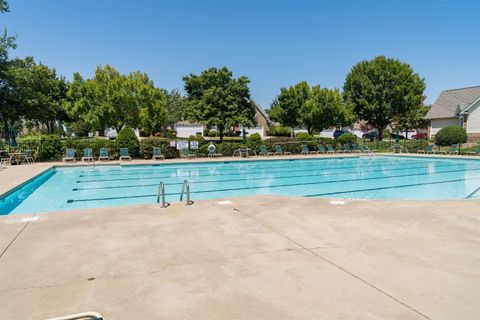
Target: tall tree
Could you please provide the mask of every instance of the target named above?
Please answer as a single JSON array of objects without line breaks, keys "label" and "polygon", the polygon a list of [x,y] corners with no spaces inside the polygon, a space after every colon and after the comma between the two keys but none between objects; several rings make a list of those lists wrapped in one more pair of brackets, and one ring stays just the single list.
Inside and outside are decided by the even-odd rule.
[{"label": "tall tree", "polygon": [[307,129],[308,133],[312,134],[314,130],[321,131],[335,125],[349,125],[353,121],[351,111],[343,104],[342,97],[338,89],[332,90],[318,86],[311,87],[307,82],[303,81],[288,88],[281,88],[280,94],[276,97],[269,111],[269,115],[272,120],[280,122],[281,124],[292,128],[300,126]]},{"label": "tall tree", "polygon": [[283,125],[291,128],[292,136],[294,133],[294,128],[303,124],[301,118],[302,112],[305,112],[306,102],[310,96],[311,89],[308,83],[304,81],[288,88],[281,88],[280,93],[274,100],[269,110],[269,115],[272,120],[280,122]]},{"label": "tall tree", "polygon": [[185,97],[181,95],[178,89],[173,90],[169,91],[163,90],[166,96],[167,102],[167,117],[164,130],[168,126],[173,129],[174,125],[185,118],[188,111],[187,109],[188,105]]},{"label": "tall tree", "polygon": [[378,130],[379,134],[379,139],[383,139],[383,130],[397,117],[406,117],[410,116],[412,110],[419,107],[423,104],[425,85],[424,79],[414,72],[411,66],[398,60],[387,58],[383,56],[379,56],[369,61],[363,61],[355,65],[347,76],[344,86],[344,96],[347,103],[351,103],[354,107],[353,111],[357,116]]},{"label": "tall tree", "polygon": [[188,116],[191,120],[201,122],[209,126],[216,126],[220,134],[220,140],[223,141],[224,131],[230,128],[239,125],[250,127],[255,124],[255,106],[250,97],[250,93],[248,85],[250,81],[245,75],[238,78],[233,78],[233,73],[225,67],[219,69],[213,68],[204,71],[199,75],[191,74],[183,78],[189,104],[189,112]]}]

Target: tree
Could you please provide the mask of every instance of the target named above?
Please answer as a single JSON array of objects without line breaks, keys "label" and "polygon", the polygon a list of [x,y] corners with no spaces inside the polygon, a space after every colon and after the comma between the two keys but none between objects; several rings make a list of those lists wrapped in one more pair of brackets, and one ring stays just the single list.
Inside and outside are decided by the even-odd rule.
[{"label": "tree", "polygon": [[165,125],[170,126],[173,130],[174,124],[184,119],[188,111],[187,110],[188,105],[186,100],[180,93],[176,88],[175,90],[169,91],[163,90],[166,96],[167,102],[166,110],[167,108],[167,117]]},{"label": "tree", "polygon": [[72,83],[68,85],[67,97],[65,105],[68,114],[74,119],[83,121],[90,125],[93,129],[101,131],[109,127],[114,127],[119,133],[123,127],[128,126],[135,128],[142,124],[150,131],[156,130],[163,125],[166,115],[166,98],[160,89],[155,88],[153,83],[145,73],[133,72],[128,75],[122,75],[113,67],[107,65],[103,67],[97,67],[94,77],[86,80],[79,74],[75,72]]},{"label": "tree", "polygon": [[369,61],[363,61],[355,65],[347,76],[344,86],[344,98],[346,102],[353,105],[353,110],[356,116],[369,124],[378,130],[380,141],[383,137],[383,131],[389,124],[397,118],[410,116],[412,110],[422,106],[424,98],[425,82],[418,74],[414,72],[411,66],[398,60],[387,58],[383,56],[379,56]]},{"label": "tree", "polygon": [[309,99],[311,89],[308,83],[304,81],[288,88],[281,88],[280,93],[274,100],[268,113],[272,120],[280,122],[283,125],[291,128],[293,137],[294,134],[294,128],[300,126],[302,123],[301,118],[301,114],[305,112],[306,101]]},{"label": "tree", "polygon": [[189,106],[188,118],[194,121],[198,121],[210,126],[216,126],[220,135],[220,142],[223,138],[225,130],[238,125],[249,127],[255,125],[255,106],[250,97],[250,93],[248,85],[250,81],[245,75],[238,78],[233,78],[232,72],[225,67],[220,69],[212,68],[204,71],[199,75],[191,74],[183,78]]},{"label": "tree", "polygon": [[303,81],[288,88],[281,88],[280,94],[276,97],[269,111],[269,115],[272,120],[280,122],[283,125],[292,128],[292,136],[294,127],[301,126],[307,129],[308,133],[312,134],[314,130],[321,131],[335,125],[349,125],[353,121],[350,109],[344,105],[341,94],[337,88],[332,90],[318,86],[311,87],[307,82]]}]

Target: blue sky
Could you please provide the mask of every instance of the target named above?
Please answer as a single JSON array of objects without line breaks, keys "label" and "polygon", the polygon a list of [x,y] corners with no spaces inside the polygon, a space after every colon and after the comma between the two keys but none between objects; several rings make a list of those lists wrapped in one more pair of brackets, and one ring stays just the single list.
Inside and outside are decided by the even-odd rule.
[{"label": "blue sky", "polygon": [[404,0],[324,1],[305,0],[277,1],[271,0],[165,1],[143,0],[132,1],[112,0],[47,0],[9,0],[11,12],[0,16],[0,24],[18,36],[18,48],[11,55],[23,57],[29,55],[54,68],[69,80],[76,70],[86,77],[91,77],[97,65],[110,64],[125,73],[136,70],[147,72],[158,86],[168,89],[183,88],[182,76],[214,66],[228,66],[236,76],[247,75],[251,80],[251,95],[264,107],[268,107],[282,86],[288,86],[303,80],[326,87],[342,87],[346,75],[355,62],[381,55],[394,57],[411,64],[427,83],[427,102],[432,103],[441,90],[480,84],[480,1]]}]

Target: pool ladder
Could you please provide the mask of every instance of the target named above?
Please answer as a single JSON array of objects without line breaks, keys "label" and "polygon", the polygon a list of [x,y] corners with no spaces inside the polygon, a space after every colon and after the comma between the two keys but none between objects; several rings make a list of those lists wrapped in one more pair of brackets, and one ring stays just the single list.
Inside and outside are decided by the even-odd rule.
[{"label": "pool ladder", "polygon": [[[170,203],[165,201],[165,184],[161,181],[160,181],[157,194],[157,203],[161,203],[161,208],[166,208],[171,205],[170,204]],[[190,195],[190,191],[189,184],[188,180],[184,180],[180,196],[180,201],[183,201],[183,197],[185,193],[186,195],[186,204],[187,206],[191,206],[194,202],[191,200]]]},{"label": "pool ladder", "polygon": [[182,185],[182,189],[180,197],[180,201],[183,201],[183,196],[186,191],[186,206],[191,206],[194,202],[190,199],[190,195],[189,182],[186,180],[185,179]]}]

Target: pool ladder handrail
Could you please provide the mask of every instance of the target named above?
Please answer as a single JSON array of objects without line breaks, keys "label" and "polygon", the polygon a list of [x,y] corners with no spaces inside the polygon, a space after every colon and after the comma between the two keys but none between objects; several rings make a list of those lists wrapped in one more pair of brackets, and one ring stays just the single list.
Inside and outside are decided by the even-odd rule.
[{"label": "pool ladder handrail", "polygon": [[164,181],[160,181],[158,190],[157,195],[157,203],[160,203],[160,198],[161,200],[161,208],[166,208],[171,205],[170,204],[170,203],[165,201],[165,186],[163,182]]},{"label": "pool ladder handrail", "polygon": [[182,185],[182,189],[180,197],[180,201],[183,201],[183,196],[186,191],[186,197],[187,195],[186,202],[186,206],[191,206],[194,202],[190,199],[190,195],[189,182],[186,180],[185,179]]}]

